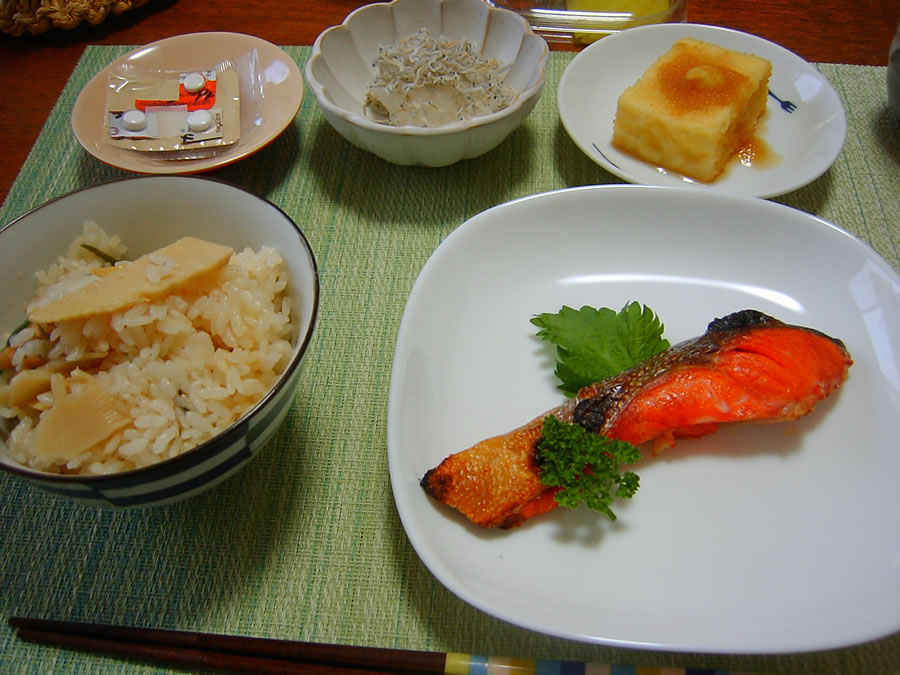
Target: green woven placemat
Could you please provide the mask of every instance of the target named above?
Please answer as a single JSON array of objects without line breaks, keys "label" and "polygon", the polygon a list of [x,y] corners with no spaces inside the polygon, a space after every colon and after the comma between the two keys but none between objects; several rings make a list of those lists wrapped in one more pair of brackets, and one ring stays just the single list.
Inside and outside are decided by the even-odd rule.
[{"label": "green woven placemat", "polygon": [[[317,256],[321,278],[321,316],[293,409],[273,441],[247,469],[214,490],[183,503],[145,511],[100,510],[72,504],[0,476],[4,498],[0,507],[0,615],[20,614],[343,643],[542,658],[798,673],[888,673],[900,668],[900,635],[837,651],[772,656],[680,654],[599,647],[545,636],[496,620],[455,598],[426,570],[407,541],[392,502],[385,447],[388,386],[395,338],[406,298],[423,264],[443,238],[468,217],[513,198],[567,186],[621,182],[584,157],[561,128],[556,107],[556,84],[572,54],[552,53],[545,93],[527,122],[489,155],[440,170],[395,167],[350,146],[327,125],[309,92],[296,119],[280,138],[254,156],[212,174],[266,197],[285,210],[303,228]],[[846,146],[833,168],[813,184],[776,200],[812,213],[854,232],[899,268],[900,142],[884,98],[885,68],[822,65],[846,105],[851,127]],[[128,48],[89,47],[72,75],[0,212],[3,223],[54,196],[128,174],[97,162],[80,148],[70,129],[70,113],[78,93],[91,76]],[[14,639],[5,624],[0,631],[0,670],[113,672],[138,668],[112,659],[26,645]],[[306,46],[285,48],[302,66],[310,51]]]}]

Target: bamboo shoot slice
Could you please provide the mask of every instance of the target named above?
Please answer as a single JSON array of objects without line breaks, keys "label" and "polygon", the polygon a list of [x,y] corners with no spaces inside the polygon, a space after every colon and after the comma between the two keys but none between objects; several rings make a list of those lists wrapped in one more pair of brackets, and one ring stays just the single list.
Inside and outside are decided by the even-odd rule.
[{"label": "bamboo shoot slice", "polygon": [[33,402],[38,395],[50,389],[51,372],[46,368],[24,370],[13,376],[9,382],[8,388],[9,404],[16,407],[21,407]]},{"label": "bamboo shoot slice", "polygon": [[69,461],[84,451],[107,438],[130,422],[130,418],[123,412],[114,397],[93,377],[82,371],[76,371],[70,379],[83,385],[79,390],[68,392],[64,376],[56,373],[51,376],[51,387],[54,397],[54,405],[42,415],[35,431],[33,452],[37,456],[47,459]]},{"label": "bamboo shoot slice", "polygon": [[165,295],[202,275],[225,265],[233,253],[233,248],[192,237],[185,237],[169,245],[129,263],[115,266],[108,274],[55,300],[34,309],[29,316],[30,321],[41,325],[111,313]]}]

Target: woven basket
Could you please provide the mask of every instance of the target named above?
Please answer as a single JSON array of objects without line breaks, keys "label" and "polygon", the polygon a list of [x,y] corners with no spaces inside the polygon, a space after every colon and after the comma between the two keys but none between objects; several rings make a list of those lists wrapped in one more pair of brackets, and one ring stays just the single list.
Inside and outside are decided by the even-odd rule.
[{"label": "woven basket", "polygon": [[40,34],[52,29],[72,29],[84,22],[93,25],[101,23],[109,14],[118,15],[148,3],[149,0],[0,0],[0,31],[17,36],[25,34]]}]

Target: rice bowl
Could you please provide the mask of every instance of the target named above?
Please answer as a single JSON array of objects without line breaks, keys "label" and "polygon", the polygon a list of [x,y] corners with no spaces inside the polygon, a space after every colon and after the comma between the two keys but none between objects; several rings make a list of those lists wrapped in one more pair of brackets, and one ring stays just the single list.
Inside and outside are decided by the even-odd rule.
[{"label": "rice bowl", "polygon": [[[126,180],[73,193],[34,210],[0,230],[0,258],[16,259],[12,289],[21,300],[3,310],[0,334],[11,339],[3,357],[16,361],[0,378],[0,467],[51,490],[91,502],[121,505],[155,504],[195,495],[231,474],[251,459],[286,415],[300,371],[299,362],[311,336],[318,306],[318,281],[314,258],[302,233],[288,217],[271,204],[218,181],[193,177],[151,177]],[[24,310],[29,314],[109,267],[93,251],[130,259],[145,255],[185,234],[234,248],[226,263],[173,292],[110,313],[18,329]],[[41,418],[53,409],[55,399],[74,398],[96,384],[127,420],[95,442],[90,436],[96,424],[81,424],[77,418],[58,423],[63,441],[38,443]],[[26,358],[53,372],[29,404],[10,405],[8,384]],[[160,212],[179,212],[200,194],[207,215],[167,225]],[[41,237],[39,221],[54,231],[55,236]],[[67,234],[55,251],[50,243]],[[41,262],[28,271],[27,259]],[[151,264],[157,276],[167,271]],[[91,199],[95,191],[105,199]]]},{"label": "rice bowl", "polygon": [[[34,323],[11,336],[8,351],[12,367],[0,374],[0,416],[19,420],[9,435],[10,456],[18,463],[42,471],[96,475],[135,469],[178,455],[219,433],[238,419],[270,389],[290,358],[290,302],[283,294],[286,284],[280,253],[268,246],[257,252],[249,248],[233,254],[225,266],[162,297],[114,312],[56,323],[48,335]],[[52,418],[56,403],[85,386],[90,377],[127,412],[128,421],[110,435],[83,449],[75,443],[81,434],[41,445],[41,418]],[[37,274],[38,288],[29,309],[44,306],[99,278],[97,272],[111,267],[84,245],[121,259],[127,254],[127,247],[92,221],[85,222],[83,233],[70,244],[65,255]],[[9,398],[15,391],[11,383],[20,373],[39,374],[47,389],[13,405]],[[97,428],[97,421],[66,419],[69,428],[83,423]],[[159,279],[165,272],[154,268],[147,272]],[[30,359],[38,368],[25,368]],[[48,445],[60,446],[55,454]]]}]

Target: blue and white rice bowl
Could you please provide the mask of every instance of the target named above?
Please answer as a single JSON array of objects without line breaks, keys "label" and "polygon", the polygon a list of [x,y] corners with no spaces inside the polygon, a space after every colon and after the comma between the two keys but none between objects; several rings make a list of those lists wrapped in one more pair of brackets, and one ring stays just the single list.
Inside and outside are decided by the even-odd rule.
[{"label": "blue and white rice bowl", "polygon": [[48,202],[0,228],[0,275],[7,300],[0,309],[0,331],[4,336],[22,322],[24,305],[34,296],[36,271],[47,268],[81,233],[85,221],[95,221],[107,234],[119,236],[132,257],[151,252],[188,235],[229,246],[236,251],[273,247],[281,256],[288,280],[286,292],[291,308],[290,357],[272,387],[242,416],[219,433],[176,456],[139,468],[99,475],[57,474],[30,468],[14,460],[9,445],[9,434],[16,420],[0,419],[0,469],[47,491],[88,504],[121,507],[138,507],[164,504],[197,495],[234,474],[256,456],[288,414],[300,377],[302,360],[313,333],[318,312],[319,286],[316,260],[306,238],[291,218],[271,203],[238,188],[214,179],[184,176],[151,176],[126,179],[76,191]]}]

